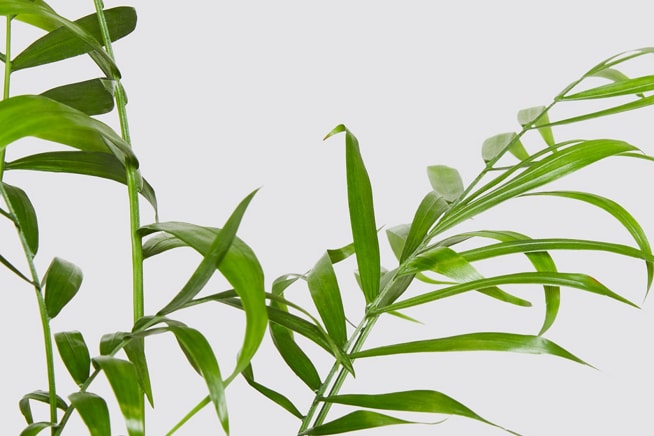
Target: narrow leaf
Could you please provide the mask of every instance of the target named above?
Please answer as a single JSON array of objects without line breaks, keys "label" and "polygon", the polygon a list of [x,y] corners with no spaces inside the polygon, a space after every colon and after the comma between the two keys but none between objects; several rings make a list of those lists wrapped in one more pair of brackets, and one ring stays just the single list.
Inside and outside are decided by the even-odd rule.
[{"label": "narrow leaf", "polygon": [[125,420],[129,436],[145,436],[144,423],[144,405],[142,399],[143,394],[139,384],[138,376],[136,370],[131,362],[107,356],[95,357],[94,360],[104,372],[113,390],[119,406]]},{"label": "narrow leaf", "polygon": [[79,290],[82,282],[83,277],[81,269],[72,263],[60,258],[55,257],[46,272],[44,280],[45,296],[45,302],[47,311],[50,318],[55,318],[63,308],[76,294]]},{"label": "narrow leaf", "polygon": [[387,229],[386,233],[388,241],[395,256],[398,260],[402,259],[402,256],[411,225],[407,224],[401,224]]},{"label": "narrow leaf", "polygon": [[456,169],[443,165],[435,165],[427,167],[427,172],[429,180],[434,191],[442,197],[446,201],[450,203],[458,199],[464,190],[463,182],[459,173]]},{"label": "narrow leaf", "polygon": [[133,363],[138,375],[140,385],[144,392],[151,406],[154,407],[154,403],[151,384],[145,351],[144,341],[139,338],[131,340],[125,344],[124,349],[129,361]]},{"label": "narrow leaf", "polygon": [[107,113],[113,110],[114,105],[113,82],[107,79],[92,79],[86,81],[65,85],[45,91],[41,95],[72,107],[89,115],[97,115]]},{"label": "narrow leaf", "polygon": [[249,366],[241,373],[249,385],[266,397],[280,406],[299,419],[303,419],[304,417],[290,400],[283,395],[269,388],[260,384],[255,381],[251,366]]},{"label": "narrow leaf", "polygon": [[546,354],[563,358],[587,365],[588,364],[553,342],[541,336],[524,335],[509,333],[487,332],[481,332],[441,338],[396,344],[365,350],[352,354],[352,358],[360,358],[409,353],[479,351],[495,351],[534,354]]},{"label": "narrow leaf", "polygon": [[38,434],[43,430],[52,426],[53,425],[49,422],[38,422],[28,425],[22,432],[21,430],[20,436],[34,436]]},{"label": "narrow leaf", "polygon": [[[111,153],[103,152],[79,151],[55,151],[26,156],[6,164],[6,170],[28,170],[77,174],[94,176],[111,180],[127,185],[126,174],[126,169],[123,163]],[[157,202],[154,188],[144,179],[139,190],[142,196],[157,210]]]},{"label": "narrow leaf", "polygon": [[594,99],[611,97],[641,93],[654,90],[654,76],[645,76],[631,79],[624,79],[617,82],[604,85],[562,97],[562,100],[575,100]]},{"label": "narrow leaf", "polygon": [[554,126],[574,123],[611,115],[619,113],[643,108],[654,104],[654,96],[648,96],[628,103],[612,107],[608,109],[598,111],[586,114],[568,118],[561,120],[550,122],[547,126]]},{"label": "narrow leaf", "polygon": [[532,127],[537,128],[541,136],[547,145],[551,147],[555,145],[555,142],[551,128],[549,125],[550,121],[546,107],[541,106],[524,109],[519,111],[517,117],[521,126],[528,128]]},{"label": "narrow leaf", "polygon": [[463,416],[472,419],[503,429],[495,424],[483,418],[461,403],[446,395],[440,392],[428,390],[414,390],[384,394],[362,395],[341,395],[324,398],[325,402],[342,404],[352,406],[386,410],[432,413]]},{"label": "narrow leaf", "polygon": [[[429,230],[436,221],[449,207],[446,200],[451,201],[434,191],[430,191],[424,198],[417,209],[401,252],[400,263],[404,262],[424,241]],[[442,174],[450,172],[447,170],[442,171],[438,170],[439,176],[433,176],[438,178],[446,176]],[[399,235],[393,234],[393,237],[399,237]],[[459,181],[458,173],[456,173]],[[462,192],[462,189],[457,196]]]},{"label": "narrow leaf", "polygon": [[368,429],[385,426],[401,424],[416,424],[416,422],[396,418],[375,412],[367,411],[356,411],[335,420],[309,429],[299,434],[299,436],[310,435],[327,435],[338,434]]},{"label": "narrow leaf", "polygon": [[[39,402],[46,404],[49,404],[50,400],[49,393],[41,390],[37,390],[24,395],[19,402],[19,409],[21,413],[25,418],[28,425],[34,423],[30,403],[31,400]],[[57,396],[57,408],[66,411],[68,407],[66,403],[61,397]]]},{"label": "narrow leaf", "polygon": [[[75,21],[76,33],[70,26],[57,28],[34,42],[16,57],[12,63],[12,69],[15,71],[62,60],[90,52],[94,50],[101,50],[100,45],[97,41],[102,41],[97,15],[91,14]],[[136,28],[136,11],[130,7],[118,7],[105,10],[104,13],[107,23],[111,40],[115,41],[129,34]],[[95,41],[94,45],[90,45],[88,41]],[[84,35],[84,40],[79,36]]]},{"label": "narrow leaf", "polygon": [[102,356],[107,356],[114,353],[117,347],[127,338],[129,334],[125,332],[117,332],[115,333],[105,334],[101,337],[99,351]]},{"label": "narrow leaf", "polygon": [[510,132],[496,135],[485,140],[482,145],[482,157],[485,162],[489,162],[495,160],[507,150],[519,160],[525,160],[529,155],[520,140],[517,134]]},{"label": "narrow leaf", "polygon": [[325,139],[341,132],[345,132],[346,138],[346,169],[348,193],[348,202],[351,226],[356,254],[357,263],[361,279],[363,292],[367,302],[372,302],[379,293],[379,283],[381,272],[380,257],[374,211],[371,183],[360,152],[358,141],[354,135],[343,125],[339,125],[328,134]]},{"label": "narrow leaf", "polygon": [[57,348],[64,364],[77,385],[82,385],[88,379],[90,371],[90,357],[88,349],[83,337],[79,331],[57,332],[54,337]]},{"label": "narrow leaf", "polygon": [[20,188],[4,183],[3,186],[15,215],[16,224],[25,237],[27,244],[30,249],[32,256],[37,254],[39,243],[39,235],[37,217],[35,210],[27,194]]},{"label": "narrow leaf", "polygon": [[288,366],[313,392],[319,389],[322,382],[318,373],[312,362],[303,350],[298,346],[291,333],[288,329],[278,324],[271,322],[269,329],[274,345]]},{"label": "narrow leaf", "polygon": [[326,252],[315,265],[307,276],[307,280],[312,299],[327,330],[330,335],[339,346],[343,346],[347,339],[347,334],[344,309],[340,291],[337,280],[329,255]]},{"label": "narrow leaf", "polygon": [[78,392],[70,395],[71,404],[78,412],[83,421],[87,427],[91,436],[111,436],[109,411],[106,402],[100,396],[87,392]]}]

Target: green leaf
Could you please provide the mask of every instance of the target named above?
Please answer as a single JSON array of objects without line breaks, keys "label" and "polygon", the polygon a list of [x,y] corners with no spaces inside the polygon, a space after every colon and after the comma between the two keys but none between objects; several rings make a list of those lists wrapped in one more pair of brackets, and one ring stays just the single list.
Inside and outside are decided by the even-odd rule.
[{"label": "green leaf", "polygon": [[106,402],[100,396],[87,392],[78,392],[70,395],[71,404],[78,412],[88,429],[91,436],[111,436],[109,411]]},{"label": "green leaf", "polygon": [[76,294],[79,290],[82,282],[83,277],[81,269],[72,263],[60,258],[55,257],[51,263],[44,277],[45,303],[48,314],[50,318],[55,318],[63,308]]},{"label": "green leaf", "polygon": [[644,76],[636,78],[621,80],[617,82],[604,85],[569,95],[563,96],[561,100],[578,100],[604,98],[641,93],[654,90],[654,76]]},{"label": "green leaf", "polygon": [[346,259],[355,253],[354,243],[351,243],[347,245],[336,249],[328,249],[327,252],[332,263],[335,264],[341,261]]},{"label": "green leaf", "polygon": [[99,350],[101,355],[107,356],[113,353],[120,344],[125,341],[129,334],[125,332],[114,332],[116,333],[105,334],[101,337]]},{"label": "green leaf", "polygon": [[[108,77],[119,77],[120,73],[112,59],[103,49],[96,39],[80,26],[64,18],[57,14],[48,6],[42,1],[4,0],[0,0],[0,15],[9,16],[16,16],[19,20],[34,24],[47,30],[51,30],[55,27],[65,27],[68,33],[72,34],[79,40],[83,42],[84,46],[88,46],[85,52],[93,51],[94,55],[93,58],[96,63]],[[20,69],[20,54],[12,63],[12,64],[19,60],[18,64]]]},{"label": "green leaf", "polygon": [[[518,171],[523,165],[528,167],[523,171],[499,187],[472,201],[461,203],[445,215],[435,230],[441,232],[464,220],[471,218],[476,215],[509,199],[516,197],[581,169],[605,158],[618,155],[637,150],[637,148],[625,142],[607,139],[599,139],[579,142],[557,152],[552,153],[538,161],[534,161],[540,154],[532,155],[529,160],[523,162],[514,168],[512,172]],[[487,187],[482,187],[479,191],[484,191]],[[490,184],[496,184],[493,180]]]},{"label": "green leaf", "polygon": [[[124,165],[115,155],[105,152],[79,151],[53,151],[26,156],[6,164],[6,170],[29,170],[51,172],[58,172],[93,176],[111,180],[127,185],[126,170]],[[140,194],[150,203],[156,212],[157,204],[156,196],[153,188],[146,180],[142,180],[142,184],[139,189]]]},{"label": "green leaf", "polygon": [[569,124],[607,116],[629,111],[643,108],[654,104],[654,96],[648,96],[628,103],[612,107],[608,109],[598,111],[582,115],[572,117],[561,120],[550,122],[547,126],[553,126]]},{"label": "green leaf", "polygon": [[529,155],[520,140],[517,134],[510,132],[496,135],[485,140],[482,145],[482,157],[485,162],[489,162],[499,158],[507,150],[521,161],[527,159]]},{"label": "green leaf", "polygon": [[90,372],[90,357],[88,349],[83,337],[79,331],[57,332],[54,337],[57,348],[64,364],[77,385],[82,385],[88,379]]},{"label": "green leaf", "polygon": [[534,354],[546,354],[571,360],[582,364],[589,365],[553,342],[541,336],[536,336],[497,332],[480,332],[441,338],[417,341],[391,345],[365,350],[352,354],[352,358],[361,358],[410,353],[437,352],[486,351],[495,351]]},{"label": "green leaf", "polygon": [[570,287],[605,296],[635,307],[639,306],[615,293],[593,278],[585,274],[553,272],[523,272],[493,277],[451,286],[414,297],[380,308],[378,312],[384,312],[406,308],[434,301],[476,289],[499,285],[518,284],[533,284]]},{"label": "green leaf", "polygon": [[[236,230],[248,204],[256,190],[242,201],[228,220],[222,230],[205,228],[182,223],[159,223],[144,227],[139,231],[144,235],[157,231],[167,232],[205,256],[199,267],[183,289],[161,313],[169,313],[181,307],[195,296],[206,283],[217,267],[234,288],[241,299],[246,316],[245,335],[235,368],[227,380],[230,381],[244,369],[254,355],[265,334],[267,323],[263,272],[256,257],[250,248],[235,237]],[[144,244],[144,257],[149,256],[148,247]]]},{"label": "green leaf", "polygon": [[343,346],[347,340],[347,333],[344,310],[336,275],[329,256],[326,252],[315,265],[308,275],[307,280],[312,299],[329,334],[339,346]]},{"label": "green leaf", "polygon": [[427,174],[432,187],[435,192],[447,202],[450,203],[458,199],[464,190],[463,182],[459,173],[456,169],[443,165],[435,165],[427,167]]},{"label": "green leaf", "polygon": [[[524,196],[535,196],[539,195],[563,197],[582,201],[600,208],[610,214],[619,221],[634,239],[638,246],[645,254],[650,255],[652,254],[651,246],[645,232],[638,222],[629,212],[616,202],[607,198],[595,194],[573,191],[552,191],[548,192],[542,192],[526,194]],[[651,261],[646,261],[647,275],[647,286],[648,292],[651,287],[654,273],[654,265]]]},{"label": "green leaf", "polygon": [[144,341],[139,338],[131,340],[125,344],[124,349],[129,361],[133,363],[138,375],[141,388],[142,388],[151,406],[154,407],[154,403],[151,384],[145,351]]},{"label": "green leaf", "polygon": [[52,426],[53,425],[49,422],[38,422],[28,425],[20,434],[20,436],[34,436],[38,434],[43,430]]},{"label": "green leaf", "polygon": [[[421,202],[416,212],[407,235],[399,258],[401,263],[405,261],[424,241],[429,230],[436,221],[449,207],[446,201],[451,201],[447,198],[445,198],[435,191],[430,191]],[[433,176],[439,178],[447,177],[443,175],[450,172],[447,170],[436,171],[441,175]],[[395,234],[392,236],[389,235],[389,241],[391,237],[400,238],[400,235]],[[460,183],[461,180],[457,172],[456,175]],[[394,232],[398,229],[396,228],[388,231]],[[461,194],[462,190],[457,196]]]},{"label": "green leaf", "polygon": [[299,436],[310,435],[328,435],[344,433],[391,425],[404,424],[415,424],[415,422],[396,418],[375,412],[367,411],[356,411],[335,420],[309,429],[299,434]]},{"label": "green leaf", "polygon": [[[58,61],[91,52],[98,56],[97,50],[101,50],[101,44],[96,41],[103,41],[96,13],[74,21],[75,30],[69,26],[57,28],[34,42],[16,57],[12,63],[12,70],[19,70]],[[131,33],[136,28],[136,11],[130,7],[118,7],[105,10],[104,13],[107,23],[111,40],[115,41]],[[88,43],[93,40],[93,45]]]},{"label": "green leaf", "polygon": [[271,322],[269,329],[274,345],[288,366],[313,392],[319,389],[322,382],[318,373],[312,362],[300,347],[296,343],[290,330],[278,324]]},{"label": "green leaf", "polygon": [[303,419],[304,417],[289,399],[275,391],[260,384],[255,381],[251,366],[250,365],[241,373],[249,385],[266,397],[280,406],[299,419]]},{"label": "green leaf", "polygon": [[33,283],[31,279],[25,275],[17,268],[7,260],[4,256],[0,255],[0,263],[6,267],[15,274],[29,284],[32,285]]},{"label": "green leaf", "polygon": [[379,293],[379,283],[381,272],[379,245],[375,220],[371,183],[360,152],[358,141],[354,135],[343,125],[339,125],[330,132],[325,138],[326,139],[340,132],[345,132],[346,138],[346,169],[348,193],[348,202],[350,219],[357,261],[362,287],[366,302],[371,303]]},{"label": "green leaf", "polygon": [[20,188],[4,183],[3,186],[15,215],[16,224],[23,234],[30,249],[32,256],[37,254],[39,243],[39,235],[37,217],[35,210],[27,194]]},{"label": "green leaf", "polygon": [[461,403],[446,395],[440,392],[428,390],[413,390],[407,391],[381,394],[365,395],[340,395],[323,398],[325,402],[341,404],[352,406],[386,410],[443,414],[463,416],[472,419],[506,430],[483,418]]},{"label": "green leaf", "polygon": [[67,145],[84,151],[105,152],[111,152],[124,164],[128,164],[138,167],[138,162],[129,145],[107,125],[71,107],[42,96],[30,95],[21,95],[0,101],[0,121],[12,127],[0,130],[0,149],[4,149],[13,142],[24,137],[31,136]]},{"label": "green leaf", "polygon": [[86,81],[65,85],[45,91],[41,95],[72,107],[89,115],[97,115],[110,112],[114,106],[113,81],[106,79],[92,79]]},{"label": "green leaf", "polygon": [[411,225],[407,224],[402,224],[395,226],[391,227],[386,230],[386,235],[392,250],[395,256],[399,261],[402,257],[403,252]]},{"label": "green leaf", "polygon": [[[49,393],[41,390],[37,390],[24,395],[19,402],[19,409],[26,420],[27,424],[33,424],[34,422],[31,410],[30,400],[40,402],[45,404],[49,404],[50,400]],[[56,398],[57,402],[56,406],[59,409],[66,411],[68,407],[66,403],[61,397],[57,396]]]},{"label": "green leaf", "polygon": [[[483,280],[483,277],[464,257],[448,247],[435,247],[426,251],[420,253],[415,257],[409,261],[405,267],[403,274],[413,274],[427,270],[430,270],[443,275],[452,279],[459,283],[464,283]],[[477,291],[486,295],[504,302],[526,307],[532,306],[530,302],[512,295],[494,286],[490,287],[477,289]]]},{"label": "green leaf", "polygon": [[129,436],[145,436],[144,423],[144,404],[142,400],[143,393],[140,387],[137,372],[133,364],[128,361],[106,356],[101,356],[93,359],[104,372],[113,390],[126,423]]},{"label": "green leaf", "polygon": [[549,147],[553,147],[555,145],[555,141],[553,135],[550,125],[550,121],[547,109],[543,106],[538,106],[520,110],[517,115],[518,121],[523,128],[537,128],[542,138]]},{"label": "green leaf", "polygon": [[209,396],[214,405],[222,426],[226,434],[229,434],[229,424],[227,410],[227,405],[224,392],[225,386],[221,377],[218,363],[209,343],[203,335],[198,331],[192,328],[184,326],[179,323],[168,323],[171,331],[174,335],[187,356],[191,358],[201,373],[209,390]]}]

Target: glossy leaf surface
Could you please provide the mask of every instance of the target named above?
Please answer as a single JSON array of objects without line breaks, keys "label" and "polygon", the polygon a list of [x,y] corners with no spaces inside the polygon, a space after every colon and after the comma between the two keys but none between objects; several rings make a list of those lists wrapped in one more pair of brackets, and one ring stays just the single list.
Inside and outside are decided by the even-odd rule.
[{"label": "glossy leaf surface", "polygon": [[[41,403],[48,404],[50,400],[48,392],[40,390],[36,390],[25,395],[20,399],[19,404],[19,408],[28,425],[34,423],[31,408],[30,401],[36,401]],[[67,404],[61,397],[57,396],[57,400],[56,402],[57,408],[64,411],[67,410],[68,406]]]},{"label": "glossy leaf surface", "polygon": [[16,224],[20,229],[24,236],[32,255],[36,255],[39,247],[39,236],[37,216],[34,208],[27,194],[20,188],[4,183],[2,183],[15,215]]},{"label": "glossy leaf surface", "polygon": [[45,302],[48,314],[52,318],[56,317],[63,308],[76,294],[79,290],[82,282],[83,276],[81,269],[72,263],[60,258],[54,258],[47,271],[44,278]]},{"label": "glossy leaf surface", "polygon": [[79,331],[57,332],[54,337],[56,345],[63,362],[76,384],[81,385],[88,379],[90,372],[90,364],[91,362],[89,352],[83,337]]},{"label": "glossy leaf surface", "polygon": [[97,395],[87,392],[77,392],[69,396],[72,406],[76,409],[86,426],[91,436],[111,436],[110,419],[108,408],[104,399]]},{"label": "glossy leaf surface", "polygon": [[106,79],[92,79],[86,81],[65,85],[45,91],[41,95],[72,107],[89,115],[95,115],[107,113],[113,110],[114,105],[113,82]]},{"label": "glossy leaf surface", "polygon": [[338,345],[343,346],[347,339],[347,334],[344,309],[341,294],[336,276],[329,255],[325,253],[314,266],[307,277],[308,286],[313,300],[327,331]]}]

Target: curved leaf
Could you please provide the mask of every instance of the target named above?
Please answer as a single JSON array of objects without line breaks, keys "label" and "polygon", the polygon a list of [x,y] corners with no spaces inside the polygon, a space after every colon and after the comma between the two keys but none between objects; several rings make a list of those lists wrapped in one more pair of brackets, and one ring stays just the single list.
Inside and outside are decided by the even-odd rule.
[{"label": "curved leaf", "polygon": [[654,104],[654,96],[648,96],[631,102],[606,109],[586,114],[555,121],[548,123],[547,126],[554,126],[574,123],[616,114],[619,113],[643,108]]},{"label": "curved leaf", "polygon": [[145,353],[144,341],[139,338],[137,338],[127,342],[124,347],[124,350],[130,362],[133,363],[138,375],[140,385],[146,396],[151,406],[154,406],[153,396],[147,361]]},{"label": "curved leaf", "polygon": [[57,332],[54,337],[57,348],[64,364],[77,385],[82,385],[88,379],[90,372],[90,355],[82,334],[79,331]]},{"label": "curved leaf", "polygon": [[357,138],[342,124],[332,130],[325,138],[326,139],[338,133],[345,132],[346,138],[346,168],[349,212],[358,268],[361,279],[361,284],[366,302],[371,303],[379,293],[379,283],[381,272],[379,245],[375,220],[371,183],[361,155]]},{"label": "curved leaf", "polygon": [[430,302],[480,288],[498,285],[515,284],[530,284],[560,286],[575,288],[600,295],[606,296],[634,307],[639,307],[625,298],[615,293],[593,278],[585,274],[554,272],[524,272],[498,276],[451,286],[394,303],[388,306],[379,308],[376,312],[384,312],[397,310]]},{"label": "curved leaf", "polygon": [[456,169],[443,165],[435,165],[427,167],[427,172],[430,183],[434,191],[443,198],[446,202],[450,203],[458,199],[464,190],[463,182],[459,173]]},{"label": "curved leaf", "polygon": [[15,215],[16,224],[20,229],[24,236],[32,255],[36,255],[39,244],[39,235],[37,217],[35,210],[27,194],[20,188],[4,183],[3,186]]},{"label": "curved leaf", "polygon": [[87,392],[78,392],[70,395],[71,404],[78,412],[83,421],[87,427],[91,436],[111,436],[109,411],[106,402],[100,396]]},{"label": "curved leaf", "polygon": [[[31,410],[30,400],[32,400],[46,404],[49,404],[50,400],[49,393],[41,390],[37,390],[24,395],[19,402],[19,409],[21,413],[25,418],[27,424],[33,424],[34,422]],[[65,411],[67,410],[68,406],[64,400],[58,396],[56,398],[57,402],[56,404],[58,409]]]},{"label": "curved leaf", "polygon": [[307,275],[307,281],[311,296],[321,318],[329,334],[339,346],[343,346],[347,340],[347,333],[344,309],[338,282],[329,256],[326,252]]},{"label": "curved leaf", "polygon": [[[29,170],[51,172],[58,172],[93,176],[111,180],[127,185],[125,165],[114,155],[106,152],[78,151],[53,151],[26,156],[11,162],[6,163],[6,170]],[[158,207],[154,189],[144,178],[138,192],[150,203],[156,212]]]},{"label": "curved leaf", "polygon": [[516,133],[510,132],[496,135],[485,140],[482,145],[482,157],[485,162],[489,162],[495,160],[498,156],[502,154],[507,150],[517,158],[520,160],[524,160],[529,156],[520,139]]},{"label": "curved leaf", "polygon": [[128,361],[106,356],[102,356],[92,359],[104,372],[113,390],[126,423],[129,436],[145,436],[144,423],[144,403],[142,400],[143,393],[140,387],[137,372],[133,364]]},{"label": "curved leaf", "polygon": [[506,430],[483,418],[461,403],[446,395],[440,392],[428,390],[412,390],[410,391],[396,392],[383,394],[363,395],[358,395],[354,394],[333,396],[324,398],[325,402],[342,404],[352,406],[386,410],[432,413],[463,416],[472,419]]},{"label": "curved leaf", "polygon": [[43,430],[52,426],[52,424],[48,422],[38,422],[28,425],[22,432],[21,430],[20,436],[34,436],[38,434]]},{"label": "curved leaf", "polygon": [[530,128],[531,127],[537,128],[541,136],[549,147],[554,147],[555,142],[551,128],[549,125],[550,123],[549,117],[547,110],[544,106],[538,106],[525,109],[519,111],[517,117],[519,123],[524,127]]},{"label": "curved leaf", "polygon": [[92,79],[86,81],[74,83],[57,87],[41,93],[41,95],[72,107],[89,115],[97,115],[107,113],[113,110],[114,105],[113,82],[107,79]]},{"label": "curved leaf", "polygon": [[16,16],[19,20],[35,24],[48,30],[52,30],[55,27],[65,27],[67,31],[83,42],[88,48],[86,52],[93,51],[95,61],[105,74],[109,77],[119,77],[120,73],[112,59],[103,49],[96,39],[80,26],[62,17],[54,12],[48,5],[41,1],[37,2],[17,0],[0,0],[0,15],[9,16]]},{"label": "curved leaf", "polygon": [[251,366],[250,365],[241,373],[249,385],[262,394],[286,410],[294,416],[302,420],[304,417],[290,400],[277,392],[260,384],[255,381]]},{"label": "curved leaf", "polygon": [[79,290],[83,279],[83,275],[81,269],[72,263],[60,258],[55,257],[51,263],[44,277],[45,303],[48,314],[50,318],[55,318],[63,308],[76,294]]},{"label": "curved leaf", "polygon": [[631,79],[626,78],[622,80],[590,89],[580,92],[562,97],[562,100],[578,100],[603,98],[641,93],[654,90],[654,76],[645,76]]},{"label": "curved leaf", "polygon": [[553,342],[541,336],[524,335],[509,333],[487,332],[480,332],[441,338],[396,344],[365,350],[352,354],[351,358],[362,358],[398,354],[432,352],[490,351],[495,351],[534,354],[545,354],[560,357],[586,365],[588,364]]},{"label": "curved leaf", "polygon": [[138,162],[129,145],[107,125],[71,107],[42,96],[30,95],[21,95],[0,101],[0,121],[11,127],[0,130],[0,149],[4,149],[13,142],[21,138],[31,136],[67,145],[80,150],[99,152],[111,152],[122,162],[137,167]]},{"label": "curved leaf", "polygon": [[[429,230],[436,221],[449,207],[447,201],[451,201],[434,191],[430,191],[422,200],[416,212],[403,245],[399,259],[402,264],[424,241]],[[390,242],[391,237],[396,237],[400,238],[400,235],[393,233],[397,228],[387,230],[388,237]],[[452,192],[458,192],[457,197],[462,191],[462,181],[461,183],[461,192],[457,190]],[[443,171],[439,171],[440,176],[433,176],[438,178],[442,176]],[[460,182],[460,177],[456,172],[456,176]]]},{"label": "curved leaf", "polygon": [[311,435],[327,435],[338,434],[385,426],[401,424],[416,424],[416,422],[396,418],[375,412],[367,411],[356,411],[335,420],[309,429],[298,434],[298,436]]}]

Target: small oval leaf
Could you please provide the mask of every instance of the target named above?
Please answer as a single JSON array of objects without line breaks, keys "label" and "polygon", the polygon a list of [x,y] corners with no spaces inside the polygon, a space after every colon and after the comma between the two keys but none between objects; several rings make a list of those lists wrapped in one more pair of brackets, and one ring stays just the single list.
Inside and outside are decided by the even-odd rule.
[{"label": "small oval leaf", "polygon": [[72,263],[57,257],[56,256],[51,263],[44,277],[45,303],[48,314],[50,318],[54,318],[75,295],[79,291],[83,277],[81,269]]},{"label": "small oval leaf", "polygon": [[77,385],[82,385],[88,379],[90,371],[90,357],[88,349],[83,337],[79,331],[57,332],[54,337],[57,348],[64,364]]}]

